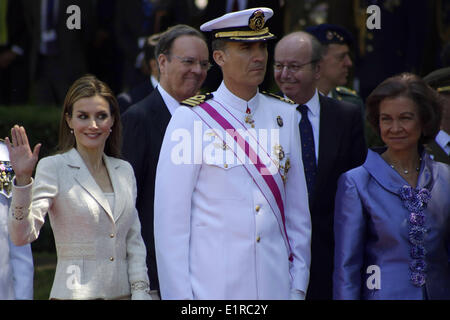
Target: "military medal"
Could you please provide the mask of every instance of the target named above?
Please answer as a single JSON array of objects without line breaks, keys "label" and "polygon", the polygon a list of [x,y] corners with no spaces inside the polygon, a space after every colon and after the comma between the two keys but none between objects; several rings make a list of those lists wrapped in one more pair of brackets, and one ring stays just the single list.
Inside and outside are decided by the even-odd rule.
[{"label": "military medal", "polygon": [[282,120],[281,116],[277,116],[277,122],[280,128],[281,127],[283,126],[283,118]]},{"label": "military medal", "polygon": [[250,108],[247,107],[246,113],[248,114],[245,117],[245,122],[251,125],[252,129],[253,128],[255,127]]},{"label": "military medal", "polygon": [[277,145],[274,146],[274,152],[277,157],[281,162],[282,158],[283,160],[285,156],[285,154],[283,150],[282,146],[277,144]]}]

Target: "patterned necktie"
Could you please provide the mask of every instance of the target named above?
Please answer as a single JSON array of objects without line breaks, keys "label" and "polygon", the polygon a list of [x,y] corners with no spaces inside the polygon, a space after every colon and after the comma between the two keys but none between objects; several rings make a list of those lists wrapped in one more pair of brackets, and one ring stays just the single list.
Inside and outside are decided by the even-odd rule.
[{"label": "patterned necktie", "polygon": [[317,171],[316,159],[315,152],[315,147],[312,126],[308,118],[308,107],[305,105],[301,105],[296,108],[302,115],[299,125],[300,134],[301,138],[302,152],[302,157],[308,193],[310,198],[313,191],[315,179]]}]

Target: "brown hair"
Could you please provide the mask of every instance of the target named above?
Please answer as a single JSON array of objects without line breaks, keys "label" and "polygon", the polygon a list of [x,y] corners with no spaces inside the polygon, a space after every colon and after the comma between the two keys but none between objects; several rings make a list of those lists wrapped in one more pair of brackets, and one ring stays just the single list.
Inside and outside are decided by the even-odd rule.
[{"label": "brown hair", "polygon": [[442,114],[442,106],[439,98],[436,92],[430,87],[418,76],[410,73],[403,73],[389,78],[385,80],[374,89],[367,99],[366,104],[367,119],[374,130],[380,137],[379,118],[379,107],[382,101],[386,99],[391,99],[399,97],[405,97],[411,99],[417,105],[419,116],[422,126],[422,134],[418,144],[423,144],[433,140],[439,131]]},{"label": "brown hair", "polygon": [[80,99],[92,97],[97,95],[104,98],[109,104],[110,112],[114,120],[113,126],[111,128],[111,132],[105,144],[105,148],[104,153],[110,156],[120,158],[121,152],[121,129],[120,113],[118,103],[112,91],[108,86],[108,85],[98,79],[94,76],[88,74],[75,81],[69,89],[64,101],[63,109],[61,114],[59,134],[59,140],[57,149],[59,154],[66,152],[72,148],[76,147],[76,140],[69,127],[66,120],[67,115],[70,119],[72,116],[74,103]]}]

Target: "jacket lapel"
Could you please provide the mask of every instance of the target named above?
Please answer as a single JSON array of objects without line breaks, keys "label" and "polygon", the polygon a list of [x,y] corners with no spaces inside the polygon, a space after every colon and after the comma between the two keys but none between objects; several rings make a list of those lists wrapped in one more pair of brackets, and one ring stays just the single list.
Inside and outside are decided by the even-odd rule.
[{"label": "jacket lapel", "polygon": [[434,140],[429,143],[429,144],[425,146],[427,152],[431,155],[433,160],[441,162],[448,164],[450,164],[450,158],[441,147],[437,144],[435,140]]},{"label": "jacket lapel", "polygon": [[157,125],[160,133],[161,141],[162,142],[166,129],[171,118],[171,115],[162,97],[157,88],[154,91],[154,98],[155,102],[153,103],[152,104],[153,108],[151,109],[152,115],[153,113],[152,118],[156,120],[152,122]]},{"label": "jacket lapel", "polygon": [[111,209],[108,202],[103,193],[103,192],[93,178],[83,160],[76,149],[74,148],[67,153],[68,161],[68,165],[73,168],[77,169],[74,175],[74,179],[95,199],[105,211],[111,219],[113,221],[114,221]]},{"label": "jacket lapel", "polygon": [[129,180],[129,178],[119,174],[120,168],[120,163],[113,158],[104,155],[103,157],[113,188],[115,196],[114,207],[113,211],[115,219],[113,219],[116,223],[124,210],[125,202],[123,201],[125,197],[126,191],[122,189],[129,184],[125,181],[121,181],[121,179]]},{"label": "jacket lapel", "polygon": [[322,183],[327,183],[327,178],[329,175],[329,169],[335,160],[337,153],[338,143],[340,136],[340,132],[335,128],[339,128],[339,115],[333,106],[329,105],[326,100],[319,93],[320,109],[319,145],[319,150],[318,169],[316,183],[314,188],[315,190],[314,194],[316,194],[319,189],[320,191]]},{"label": "jacket lapel", "polygon": [[[378,152],[372,151],[369,148],[366,161],[363,165],[364,167],[369,173],[382,187],[395,194],[400,194],[400,189],[402,186],[409,185],[407,181],[394,169],[387,164]],[[433,181],[435,181],[437,177],[433,177],[432,162],[427,153],[422,152],[422,161],[418,179],[416,189],[425,188],[431,190],[433,186]],[[374,149],[384,150],[384,148],[376,148]]]}]

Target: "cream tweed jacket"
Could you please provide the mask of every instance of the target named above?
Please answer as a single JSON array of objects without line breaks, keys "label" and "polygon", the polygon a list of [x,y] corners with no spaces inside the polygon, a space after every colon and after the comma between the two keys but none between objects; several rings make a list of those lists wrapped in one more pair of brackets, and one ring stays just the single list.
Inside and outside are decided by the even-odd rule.
[{"label": "cream tweed jacket", "polygon": [[48,211],[55,240],[57,255],[57,266],[50,298],[63,299],[121,299],[134,294],[132,288],[141,287],[148,282],[146,262],[146,250],[140,231],[140,224],[135,206],[136,184],[132,167],[128,162],[104,155],[103,158],[111,180],[115,196],[114,210],[112,211],[106,198],[75,148],[65,153],[44,158],[39,161],[36,171],[35,179],[29,185],[21,187],[13,186],[13,196],[8,223],[12,241],[17,245],[23,245],[36,240]]}]

